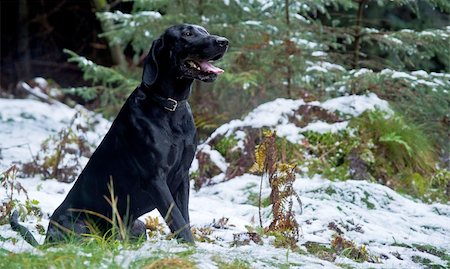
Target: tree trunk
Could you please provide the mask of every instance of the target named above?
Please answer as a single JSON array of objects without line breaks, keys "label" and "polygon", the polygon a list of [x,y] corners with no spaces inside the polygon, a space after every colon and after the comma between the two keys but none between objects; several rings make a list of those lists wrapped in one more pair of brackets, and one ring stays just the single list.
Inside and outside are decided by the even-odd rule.
[{"label": "tree trunk", "polygon": [[19,59],[20,59],[16,67],[17,74],[20,74],[19,80],[22,79],[29,79],[31,74],[30,59],[29,38],[29,34],[28,7],[27,0],[19,0],[19,15],[18,22],[19,20],[18,27],[18,51],[17,49]]},{"label": "tree trunk", "polygon": [[[125,67],[126,65],[126,60],[121,47],[118,45],[112,45],[111,46],[110,41],[107,37],[108,47],[109,45],[111,55],[114,65],[117,65],[121,67]],[[110,7],[106,0],[93,0],[94,7],[97,12],[106,12],[110,11]],[[101,22],[101,24],[103,32],[106,32],[112,29],[112,22],[104,21],[106,22]]]},{"label": "tree trunk", "polygon": [[285,16],[287,29],[286,34],[286,43],[285,41],[286,48],[286,52],[287,60],[286,58],[287,67],[286,82],[287,94],[289,98],[293,98],[291,90],[292,86],[292,68],[290,64],[289,65],[289,60],[290,52],[289,54],[290,49],[289,48],[290,44],[289,40],[290,34],[290,23],[289,4],[289,0],[285,0]]},{"label": "tree trunk", "polygon": [[359,56],[360,52],[361,34],[361,29],[363,13],[365,4],[366,4],[367,0],[360,0],[357,2],[359,2],[356,20],[355,29],[355,38],[354,47],[353,68],[355,68],[355,69],[359,67]]}]

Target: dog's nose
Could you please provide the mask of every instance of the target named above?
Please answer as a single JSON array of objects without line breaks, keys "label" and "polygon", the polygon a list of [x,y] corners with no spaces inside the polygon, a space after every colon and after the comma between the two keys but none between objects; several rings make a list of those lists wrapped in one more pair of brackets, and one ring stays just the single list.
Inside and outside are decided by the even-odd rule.
[{"label": "dog's nose", "polygon": [[224,47],[228,45],[229,43],[228,39],[227,39],[223,37],[218,37],[217,36],[216,41],[220,47]]}]

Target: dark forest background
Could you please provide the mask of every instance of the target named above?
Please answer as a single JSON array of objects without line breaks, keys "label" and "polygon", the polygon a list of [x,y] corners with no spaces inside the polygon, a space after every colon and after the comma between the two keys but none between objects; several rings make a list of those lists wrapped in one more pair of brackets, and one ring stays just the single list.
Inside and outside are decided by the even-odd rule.
[{"label": "dark forest background", "polygon": [[[69,49],[101,65],[110,66],[114,65],[106,38],[98,37],[102,32],[102,27],[95,13],[99,11],[92,0],[2,0],[0,4],[1,14],[1,58],[0,79],[1,91],[13,92],[18,81],[40,76],[51,79],[63,87],[86,85],[82,78],[82,71],[73,63],[67,63],[68,56],[62,49]],[[373,25],[389,30],[393,30],[405,27],[416,29],[437,28],[442,27],[449,23],[449,18],[447,14],[433,8],[424,1],[419,1],[420,15],[415,14],[408,6],[392,7],[388,5],[384,8],[369,2],[373,7],[364,9],[367,19]],[[127,13],[133,9],[133,2],[109,1],[109,11],[120,11]],[[443,69],[442,59],[434,59],[432,71],[438,71]],[[126,48],[125,53],[130,59],[133,54],[131,48]],[[323,16],[324,21],[328,20]]]}]

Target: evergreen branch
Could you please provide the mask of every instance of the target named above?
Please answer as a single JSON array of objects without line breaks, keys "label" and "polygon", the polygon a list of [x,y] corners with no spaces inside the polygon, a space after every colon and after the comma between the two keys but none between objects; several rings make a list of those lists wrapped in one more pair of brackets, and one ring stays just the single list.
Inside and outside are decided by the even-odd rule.
[{"label": "evergreen branch", "polygon": [[89,60],[84,57],[78,55],[74,52],[65,48],[64,52],[70,55],[68,61],[71,62],[77,63],[80,68],[84,73],[83,79],[87,80],[91,80],[94,84],[98,84],[113,88],[128,87],[133,87],[139,84],[139,80],[134,80],[114,69],[99,65],[96,64]]}]

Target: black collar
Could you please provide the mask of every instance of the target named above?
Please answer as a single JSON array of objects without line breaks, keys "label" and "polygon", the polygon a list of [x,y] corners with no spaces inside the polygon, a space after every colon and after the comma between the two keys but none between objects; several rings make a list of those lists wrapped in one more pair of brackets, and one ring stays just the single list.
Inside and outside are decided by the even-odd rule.
[{"label": "black collar", "polygon": [[160,96],[153,92],[148,92],[147,95],[150,99],[157,103],[165,109],[171,112],[173,112],[177,110],[177,108],[182,107],[186,104],[187,100],[188,99],[182,100],[176,100],[172,98],[168,97],[164,97]]}]

